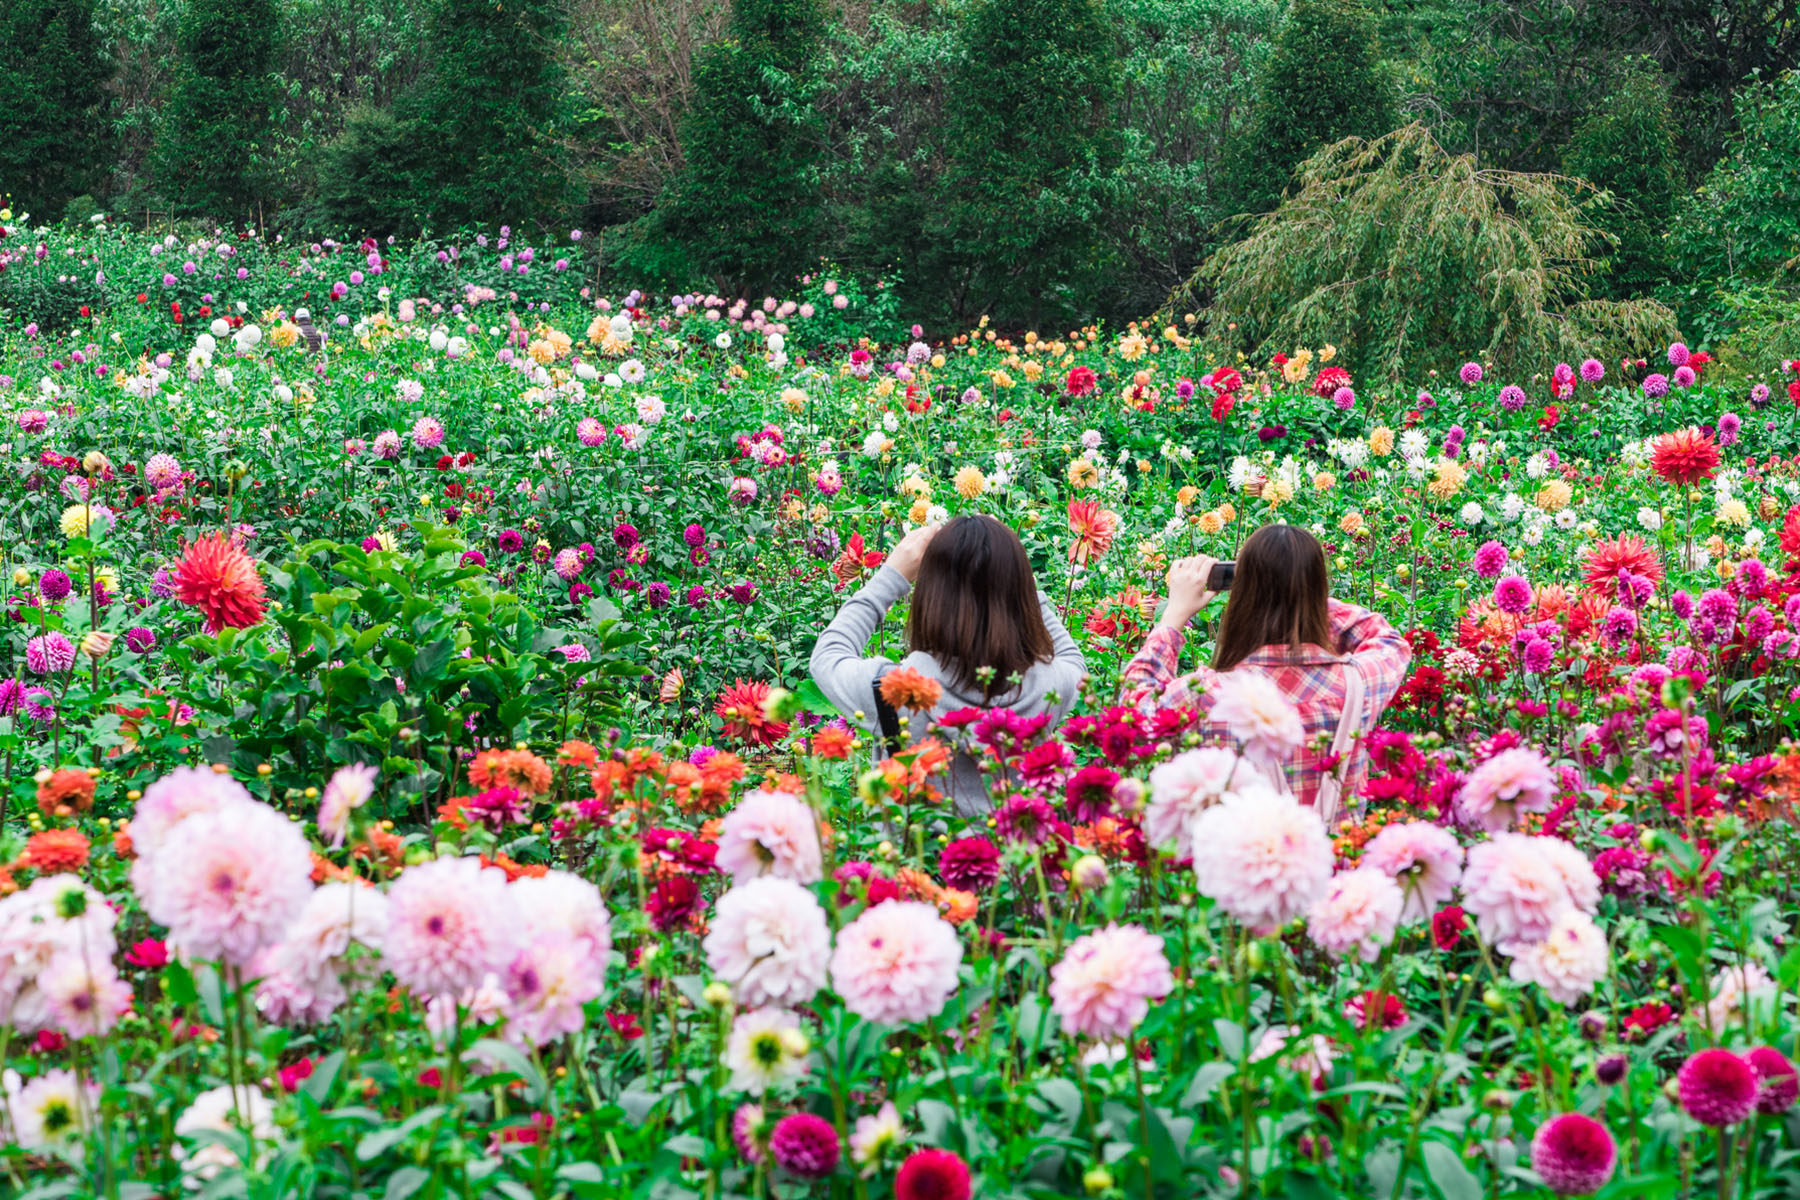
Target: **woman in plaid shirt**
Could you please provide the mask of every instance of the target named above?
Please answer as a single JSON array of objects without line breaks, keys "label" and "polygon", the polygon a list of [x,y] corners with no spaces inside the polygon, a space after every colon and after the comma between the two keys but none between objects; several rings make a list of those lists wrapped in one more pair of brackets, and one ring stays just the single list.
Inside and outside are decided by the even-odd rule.
[{"label": "woman in plaid shirt", "polygon": [[[1210,714],[1217,685],[1229,673],[1252,671],[1265,674],[1297,709],[1306,732],[1304,742],[1283,762],[1257,764],[1279,769],[1302,804],[1315,805],[1326,774],[1341,765],[1329,750],[1344,714],[1353,670],[1361,678],[1362,702],[1351,723],[1358,735],[1371,730],[1408,673],[1411,646],[1389,622],[1375,612],[1331,598],[1323,548],[1310,533],[1281,523],[1260,528],[1241,545],[1212,664],[1180,676],[1179,663],[1187,623],[1216,596],[1207,586],[1215,561],[1204,556],[1181,559],[1168,570],[1169,601],[1146,642],[1122,673],[1122,701],[1145,711],[1192,706]],[[1342,796],[1355,798],[1365,771],[1365,756],[1359,745],[1344,768]],[[1227,725],[1203,714],[1198,728],[1212,741],[1234,744]],[[1328,823],[1338,814],[1321,813]]]}]

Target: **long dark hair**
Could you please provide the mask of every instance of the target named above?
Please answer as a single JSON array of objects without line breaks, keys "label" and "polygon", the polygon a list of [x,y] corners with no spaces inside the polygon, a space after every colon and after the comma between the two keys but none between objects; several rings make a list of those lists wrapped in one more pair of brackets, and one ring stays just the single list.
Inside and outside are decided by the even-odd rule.
[{"label": "long dark hair", "polygon": [[1329,581],[1323,547],[1309,532],[1289,524],[1273,524],[1257,529],[1238,549],[1234,579],[1223,617],[1213,664],[1215,670],[1228,670],[1268,645],[1285,644],[1294,655],[1306,644],[1329,648]]},{"label": "long dark hair", "polygon": [[986,515],[965,515],[950,520],[929,543],[921,561],[911,603],[908,632],[912,650],[931,653],[946,670],[958,691],[979,692],[987,699],[1010,690],[1012,676],[1022,676],[1033,664],[1051,661],[1055,647],[1042,618],[1035,580],[1026,551],[1014,530]]}]

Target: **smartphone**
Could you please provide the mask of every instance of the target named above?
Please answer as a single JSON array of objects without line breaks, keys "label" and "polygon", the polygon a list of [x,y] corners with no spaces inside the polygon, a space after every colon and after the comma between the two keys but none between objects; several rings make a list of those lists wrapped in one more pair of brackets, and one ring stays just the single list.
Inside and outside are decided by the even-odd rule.
[{"label": "smartphone", "polygon": [[1235,562],[1214,562],[1210,571],[1206,586],[1209,591],[1216,592],[1225,592],[1230,590],[1235,576]]}]

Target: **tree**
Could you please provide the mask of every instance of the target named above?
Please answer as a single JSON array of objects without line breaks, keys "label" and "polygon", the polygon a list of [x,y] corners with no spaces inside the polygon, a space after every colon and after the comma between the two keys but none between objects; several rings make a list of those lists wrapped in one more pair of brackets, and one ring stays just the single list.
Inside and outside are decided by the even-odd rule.
[{"label": "tree", "polygon": [[1395,124],[1392,88],[1378,66],[1374,22],[1360,0],[1296,0],[1260,73],[1253,119],[1246,137],[1235,148],[1232,174],[1242,210],[1262,212],[1275,205],[1296,167],[1319,148],[1350,137],[1371,138],[1387,133]]},{"label": "tree", "polygon": [[1736,322],[1713,312],[1718,292],[1748,286],[1794,285],[1800,264],[1800,70],[1740,92],[1737,110],[1739,130],[1703,182],[1683,203],[1672,236],[1676,300],[1684,321],[1702,334],[1722,333]]},{"label": "tree", "polygon": [[177,30],[178,63],[174,90],[167,107],[158,148],[158,188],[178,212],[228,220],[245,218],[258,197],[259,156],[264,152],[274,94],[271,73],[280,14],[272,0],[189,0]]},{"label": "tree", "polygon": [[1002,306],[995,316],[1039,320],[1082,311],[1105,268],[1100,233],[1119,155],[1119,139],[1108,118],[1120,68],[1114,32],[1099,0],[975,0],[963,20],[960,60],[951,68],[941,149],[946,163],[928,225],[935,246],[939,278],[958,316]]},{"label": "tree", "polygon": [[[1276,210],[1258,219],[1247,238],[1213,254],[1186,288],[1216,287],[1207,336],[1224,349],[1258,353],[1335,341],[1356,373],[1393,380],[1422,366],[1448,370],[1464,359],[1485,358],[1505,370],[1534,369],[1559,357],[1593,354],[1603,359],[1667,342],[1676,334],[1672,312],[1657,302],[1589,299],[1582,282],[1596,265],[1593,253],[1603,236],[1583,221],[1580,180],[1478,167],[1472,155],[1451,155],[1418,123],[1373,140],[1351,138],[1324,148],[1301,166],[1297,188]],[[1171,309],[1188,299],[1177,292]]]},{"label": "tree", "polygon": [[665,278],[694,273],[708,275],[723,291],[764,291],[816,258],[820,202],[817,185],[821,125],[812,103],[818,57],[827,25],[819,0],[737,0],[728,37],[699,56],[694,69],[694,97],[681,123],[682,167],[634,253],[635,263]]},{"label": "tree", "polygon": [[110,67],[94,28],[94,0],[12,0],[0,9],[0,44],[31,49],[0,58],[0,181],[0,190],[41,217],[54,217],[69,200],[89,189],[101,159],[102,110]]},{"label": "tree", "polygon": [[1611,203],[1597,216],[1596,225],[1615,240],[1605,259],[1605,293],[1615,298],[1650,294],[1668,274],[1664,236],[1682,188],[1668,90],[1653,65],[1638,69],[1578,126],[1564,154],[1566,170],[1611,194]]},{"label": "tree", "polygon": [[[431,20],[429,67],[416,88],[400,101],[397,115],[416,139],[434,189],[422,208],[438,228],[505,222],[547,221],[562,215],[569,198],[568,175],[554,134],[565,82],[556,49],[567,25],[567,0],[438,0]],[[403,181],[411,171],[402,171],[392,178]],[[386,137],[374,144],[393,146]]]}]

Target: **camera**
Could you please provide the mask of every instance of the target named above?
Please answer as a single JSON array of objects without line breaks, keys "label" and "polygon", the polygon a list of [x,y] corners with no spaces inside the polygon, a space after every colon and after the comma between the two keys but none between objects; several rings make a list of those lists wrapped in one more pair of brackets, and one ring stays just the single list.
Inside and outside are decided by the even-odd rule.
[{"label": "camera", "polygon": [[1206,585],[1208,590],[1214,592],[1225,592],[1230,590],[1235,576],[1235,562],[1227,561],[1214,563],[1210,570]]}]

